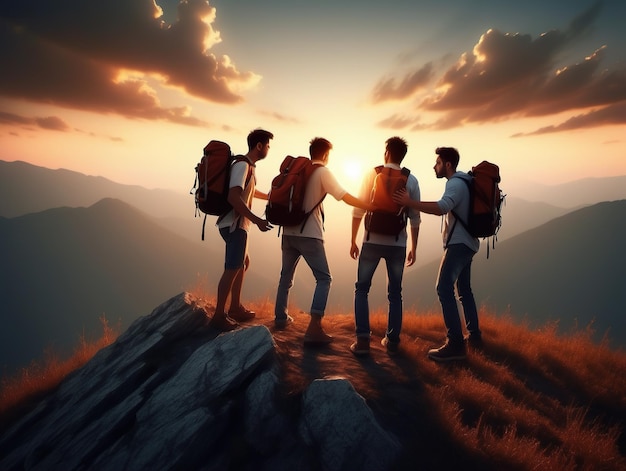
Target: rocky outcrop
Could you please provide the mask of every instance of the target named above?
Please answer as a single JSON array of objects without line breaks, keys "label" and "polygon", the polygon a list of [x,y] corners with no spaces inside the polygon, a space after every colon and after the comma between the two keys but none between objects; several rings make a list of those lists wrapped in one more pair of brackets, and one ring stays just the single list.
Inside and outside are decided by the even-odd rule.
[{"label": "rocky outcrop", "polygon": [[91,361],[68,377],[32,411],[1,434],[0,442],[0,469],[82,470],[87,469],[110,470],[223,470],[227,469],[294,470],[383,470],[391,468],[401,448],[397,439],[380,427],[363,397],[344,378],[321,378],[314,381],[297,397],[287,395],[280,389],[280,368],[272,335],[266,327],[257,325],[221,334],[209,328],[204,310],[194,305],[188,295],[180,294],[164,303],[147,316],[140,318],[110,346],[100,351]]}]

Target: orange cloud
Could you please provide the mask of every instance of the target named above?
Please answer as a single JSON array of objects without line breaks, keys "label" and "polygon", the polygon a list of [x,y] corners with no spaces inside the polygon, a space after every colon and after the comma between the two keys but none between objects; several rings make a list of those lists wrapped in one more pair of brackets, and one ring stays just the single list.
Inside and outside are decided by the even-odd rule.
[{"label": "orange cloud", "polygon": [[[493,28],[483,34],[472,50],[461,55],[453,66],[439,73],[437,78],[430,83],[420,82],[426,91],[423,95],[417,94],[419,87],[411,87],[409,77],[435,77],[436,73],[430,73],[431,62],[400,80],[389,78],[380,81],[373,91],[375,97],[390,97],[407,99],[410,105],[417,99],[416,108],[422,118],[424,111],[442,114],[441,119],[428,124],[404,119],[406,126],[428,127],[432,129],[447,129],[470,123],[482,123],[522,117],[546,116],[568,111],[577,112],[594,109],[594,111],[573,118],[567,123],[546,128],[542,132],[568,129],[574,125],[587,127],[626,122],[622,113],[613,110],[621,110],[621,102],[626,99],[626,67],[602,70],[601,64],[606,48],[602,47],[579,62],[565,67],[557,68],[559,57],[592,26],[602,7],[600,1],[573,20],[565,31],[551,30],[532,40],[530,35],[503,33]],[[398,121],[394,116],[379,123],[397,129]],[[395,87],[395,82],[403,85]],[[428,74],[420,73],[427,70]]]},{"label": "orange cloud", "polygon": [[[54,104],[64,107],[116,114],[136,118],[164,120],[198,126],[207,123],[190,115],[188,109],[162,107],[157,92],[147,85],[152,78],[159,85],[175,87],[201,99],[218,103],[233,104],[243,101],[240,92],[256,84],[261,77],[251,72],[239,72],[228,56],[216,57],[208,50],[222,39],[212,26],[216,11],[206,0],[189,0],[179,3],[177,22],[169,25],[161,20],[162,11],[153,0],[122,1],[44,0],[21,0],[0,3],[0,60],[6,73],[0,74],[0,94],[9,97]],[[133,70],[135,78],[118,81],[121,70]]]}]

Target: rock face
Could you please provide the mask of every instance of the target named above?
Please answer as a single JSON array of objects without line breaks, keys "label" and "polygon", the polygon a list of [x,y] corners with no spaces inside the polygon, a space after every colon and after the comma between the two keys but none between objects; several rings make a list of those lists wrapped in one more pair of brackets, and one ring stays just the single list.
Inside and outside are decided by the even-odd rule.
[{"label": "rock face", "polygon": [[208,328],[206,313],[192,304],[186,294],[179,294],[161,305],[149,315],[139,319],[114,343],[99,352],[91,361],[64,380],[57,390],[42,400],[34,410],[3,432],[0,441],[0,469],[73,470],[95,469],[100,470],[215,470],[236,469],[287,470],[389,470],[400,452],[399,441],[380,427],[366,402],[344,378],[327,378],[313,381],[300,397],[288,397],[280,388],[279,366],[271,333],[265,326],[253,326],[221,334]]}]

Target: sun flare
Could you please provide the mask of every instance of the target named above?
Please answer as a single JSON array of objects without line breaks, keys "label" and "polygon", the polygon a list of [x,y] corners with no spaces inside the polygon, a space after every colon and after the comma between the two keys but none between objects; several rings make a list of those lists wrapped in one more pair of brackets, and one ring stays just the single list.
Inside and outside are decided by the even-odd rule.
[{"label": "sun flare", "polygon": [[360,161],[356,159],[347,159],[342,163],[341,168],[341,172],[338,176],[346,186],[354,187],[358,188],[362,179],[364,171],[363,165]]}]

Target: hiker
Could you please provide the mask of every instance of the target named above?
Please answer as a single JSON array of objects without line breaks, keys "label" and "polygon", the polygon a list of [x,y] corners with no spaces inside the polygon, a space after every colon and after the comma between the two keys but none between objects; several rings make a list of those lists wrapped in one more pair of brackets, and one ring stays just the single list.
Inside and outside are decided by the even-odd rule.
[{"label": "hiker", "polygon": [[310,312],[310,321],[304,337],[304,345],[329,344],[334,338],[323,330],[322,323],[332,281],[324,245],[323,210],[322,200],[327,194],[350,205],[367,209],[371,206],[348,193],[339,183],[331,171],[326,167],[332,145],[327,139],[316,137],[310,141],[309,153],[313,164],[319,167],[312,174],[306,185],[303,205],[306,212],[312,211],[304,225],[284,226],[281,244],[282,252],[282,265],[275,303],[275,327],[284,328],[294,320],[288,313],[288,303],[289,291],[292,286],[297,264],[302,256],[311,269],[316,281]]},{"label": "hiker", "polygon": [[[255,224],[262,232],[269,231],[272,227],[268,221],[257,216],[251,211],[253,197],[267,200],[267,195],[255,188],[256,181],[255,172],[256,163],[267,156],[273,134],[267,130],[255,129],[247,136],[248,152],[245,156],[245,160],[237,161],[232,166],[229,186],[228,201],[233,207],[227,214],[219,218],[217,223],[220,234],[225,242],[225,260],[224,271],[218,284],[216,308],[210,325],[222,331],[227,331],[235,329],[239,322],[249,321],[255,317],[255,313],[245,308],[241,303],[241,294],[245,273],[249,266],[249,256],[247,250],[248,233],[251,223]],[[230,309],[226,313],[225,308],[226,301],[230,294]]]},{"label": "hiker", "polygon": [[466,348],[455,293],[455,286],[462,305],[467,329],[469,333],[468,344],[480,347],[482,340],[475,300],[471,287],[471,266],[474,255],[478,252],[480,245],[479,240],[468,233],[463,224],[458,224],[453,213],[463,215],[469,213],[470,198],[469,187],[462,179],[470,180],[471,176],[457,169],[460,157],[458,151],[451,147],[440,147],[435,150],[437,156],[434,168],[436,177],[447,179],[444,193],[440,200],[435,202],[412,202],[405,190],[397,192],[394,201],[426,213],[436,215],[444,215],[443,238],[444,251],[436,283],[436,288],[442,309],[444,321],[447,331],[446,341],[441,347],[429,350],[428,357],[437,362],[460,360],[466,358]]},{"label": "hiker", "polygon": [[[356,355],[369,355],[371,334],[370,329],[368,295],[374,274],[381,259],[385,260],[387,270],[388,320],[386,333],[381,342],[390,354],[397,352],[399,346],[403,312],[402,297],[402,280],[406,256],[406,266],[412,266],[415,261],[420,221],[420,212],[412,208],[408,212],[408,221],[410,221],[411,245],[407,256],[407,216],[402,214],[403,209],[394,206],[392,217],[399,218],[399,232],[395,230],[390,233],[384,233],[384,228],[376,228],[372,218],[364,231],[362,246],[360,251],[356,240],[361,221],[366,214],[361,208],[354,208],[353,213],[350,254],[353,259],[358,259],[357,280],[355,286],[354,306],[356,330],[356,341],[349,348]],[[366,199],[372,195],[375,206],[378,198],[373,193],[375,179],[383,170],[399,176],[403,171],[400,166],[407,152],[407,142],[398,136],[387,139],[384,154],[384,165],[373,169],[363,180],[359,194],[359,198]],[[412,201],[420,201],[420,192],[417,178],[409,173],[398,182],[405,190]],[[386,226],[393,226],[393,220],[386,219],[381,222]]]}]

